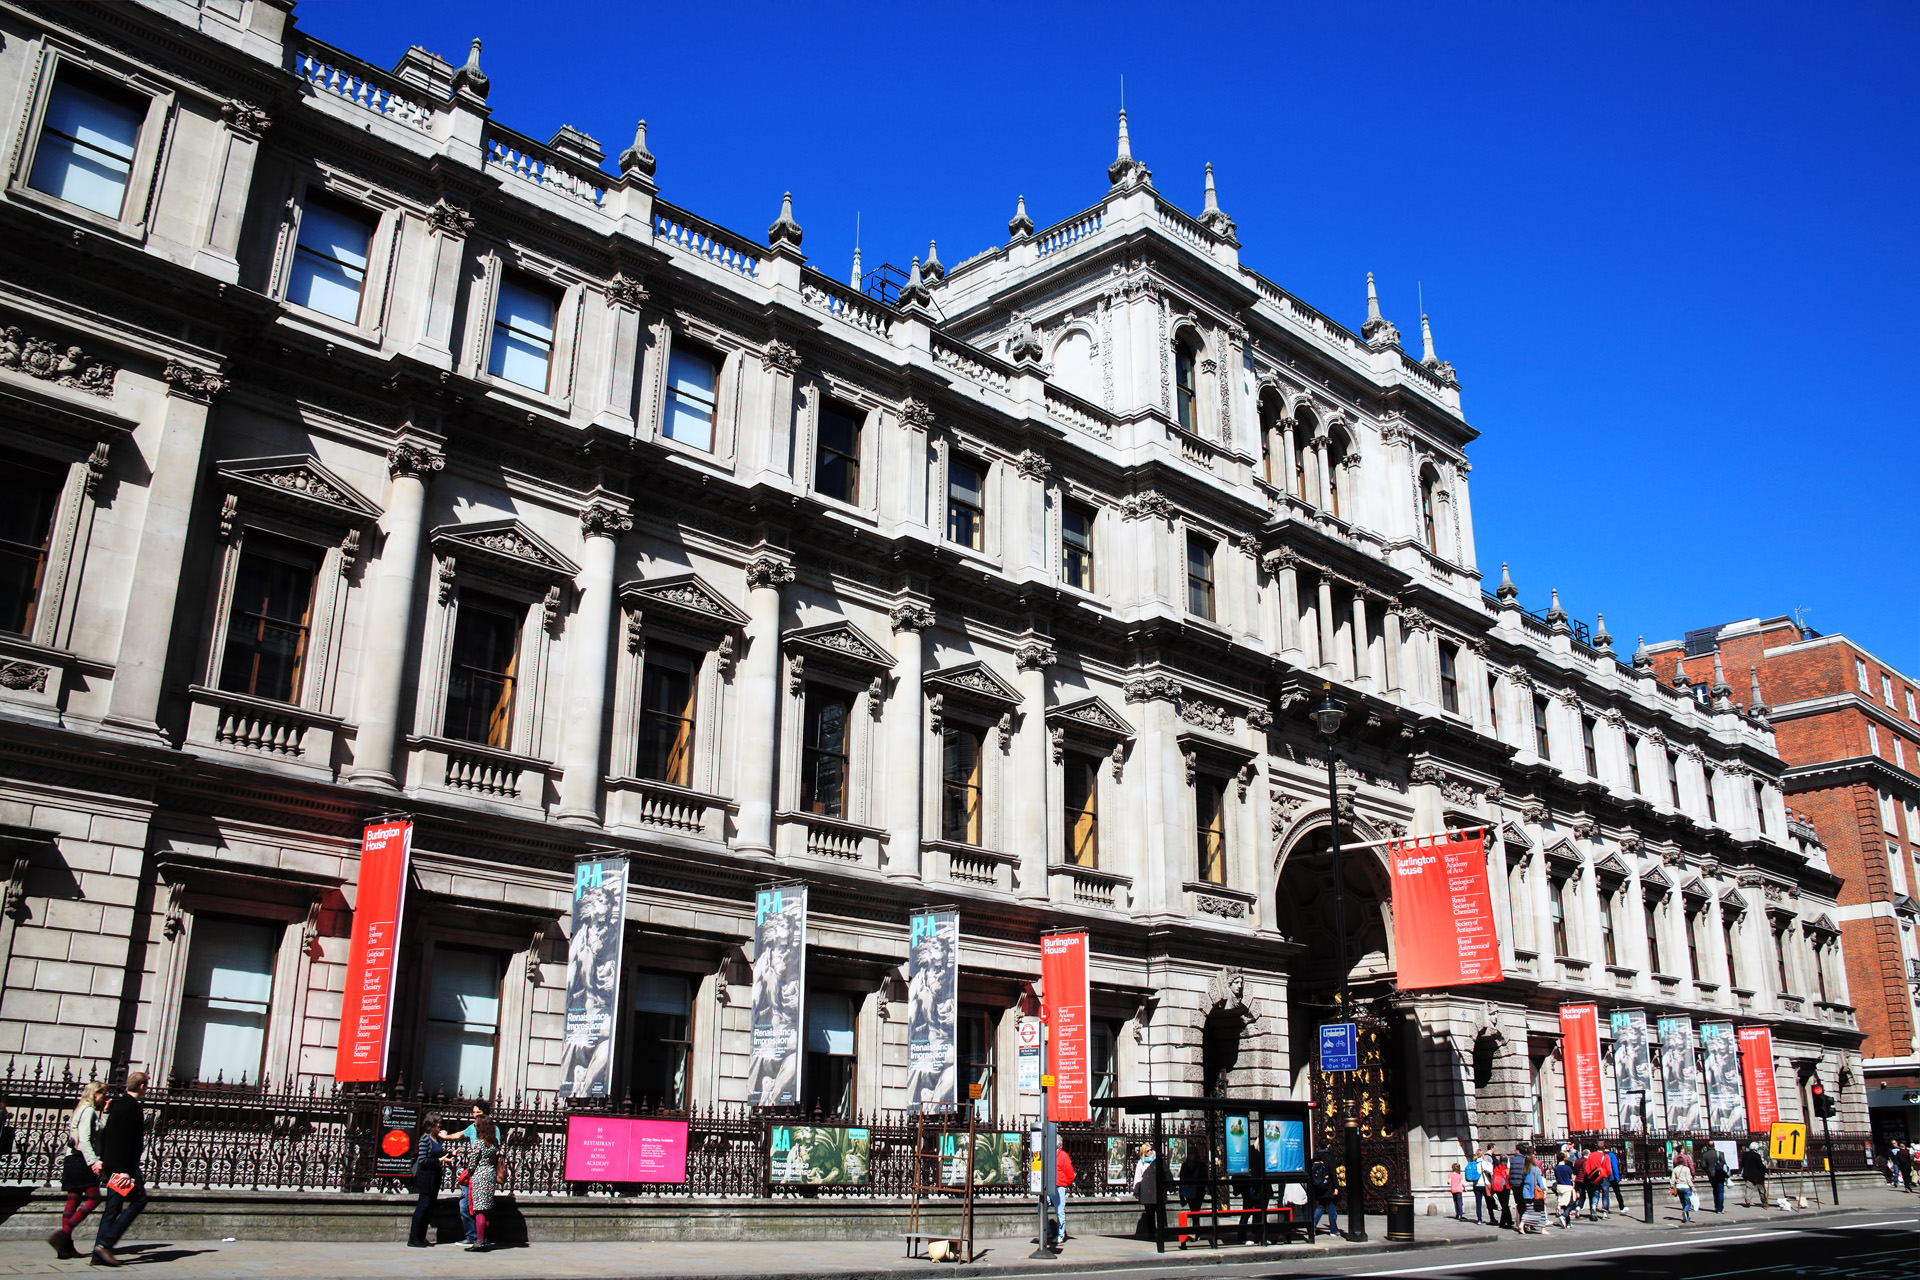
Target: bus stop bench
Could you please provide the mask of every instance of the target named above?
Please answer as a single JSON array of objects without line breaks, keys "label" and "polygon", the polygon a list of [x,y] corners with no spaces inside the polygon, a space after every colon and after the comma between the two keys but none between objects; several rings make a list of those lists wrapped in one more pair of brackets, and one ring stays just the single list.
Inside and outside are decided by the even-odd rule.
[{"label": "bus stop bench", "polygon": [[[1281,1228],[1285,1242],[1291,1243],[1297,1223],[1294,1212],[1295,1206],[1283,1205],[1260,1209],[1222,1209],[1182,1210],[1176,1215],[1177,1239],[1180,1248],[1185,1249],[1189,1239],[1202,1239],[1202,1226],[1207,1218],[1218,1219],[1223,1225],[1241,1227],[1244,1236],[1252,1230],[1263,1215]],[[1235,1220],[1228,1224],[1227,1219]]]}]

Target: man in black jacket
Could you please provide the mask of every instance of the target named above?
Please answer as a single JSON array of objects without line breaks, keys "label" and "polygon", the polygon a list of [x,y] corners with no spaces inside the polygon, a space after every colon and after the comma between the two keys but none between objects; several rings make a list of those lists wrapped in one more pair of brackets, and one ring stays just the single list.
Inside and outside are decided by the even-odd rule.
[{"label": "man in black jacket", "polygon": [[[112,1250],[148,1202],[141,1166],[144,1143],[144,1115],[141,1103],[149,1079],[144,1071],[129,1074],[122,1093],[108,1104],[96,1146],[102,1162],[102,1186],[106,1193],[91,1261],[99,1266],[122,1266]],[[114,1189],[116,1177],[124,1190]]]}]

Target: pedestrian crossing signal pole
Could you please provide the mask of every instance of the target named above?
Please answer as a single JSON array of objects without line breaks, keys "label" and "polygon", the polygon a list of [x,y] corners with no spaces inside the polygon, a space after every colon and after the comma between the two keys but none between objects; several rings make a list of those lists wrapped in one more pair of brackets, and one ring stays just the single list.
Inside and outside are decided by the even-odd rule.
[{"label": "pedestrian crossing signal pole", "polygon": [[1822,1083],[1816,1080],[1809,1085],[1816,1116],[1821,1120],[1826,1154],[1826,1161],[1834,1204],[1838,1207],[1838,1193],[1837,1174],[1832,1159],[1833,1151],[1829,1120],[1837,1112],[1835,1102],[1827,1093]]},{"label": "pedestrian crossing signal pole", "polygon": [[1040,1107],[1038,1125],[1039,1140],[1033,1153],[1032,1161],[1038,1165],[1038,1187],[1036,1248],[1030,1258],[1038,1259],[1055,1257],[1058,1251],[1050,1245],[1048,1215],[1051,1189],[1054,1184],[1056,1137],[1054,1127],[1049,1120],[1049,1096],[1056,1079],[1047,1071],[1051,1027],[1044,1019],[1041,1024],[1040,1049]]}]

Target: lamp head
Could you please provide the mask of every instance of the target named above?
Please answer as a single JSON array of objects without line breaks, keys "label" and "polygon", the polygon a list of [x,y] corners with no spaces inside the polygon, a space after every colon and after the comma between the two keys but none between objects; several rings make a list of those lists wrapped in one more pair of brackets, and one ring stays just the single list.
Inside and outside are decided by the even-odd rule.
[{"label": "lamp head", "polygon": [[1323,701],[1320,707],[1311,713],[1320,733],[1327,738],[1332,738],[1337,735],[1345,714],[1344,709],[1332,702],[1330,682],[1323,685]]}]

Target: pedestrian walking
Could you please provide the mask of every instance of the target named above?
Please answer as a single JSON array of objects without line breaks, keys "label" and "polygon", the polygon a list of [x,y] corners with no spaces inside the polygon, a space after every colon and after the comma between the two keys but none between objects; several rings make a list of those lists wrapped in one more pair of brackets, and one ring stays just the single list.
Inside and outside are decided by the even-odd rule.
[{"label": "pedestrian walking", "polygon": [[1070,1156],[1064,1147],[1056,1149],[1056,1184],[1050,1193],[1055,1219],[1055,1234],[1054,1248],[1069,1239],[1066,1223],[1066,1206],[1069,1189],[1075,1178],[1075,1170]]},{"label": "pedestrian walking", "polygon": [[103,1199],[100,1184],[102,1162],[95,1145],[96,1134],[100,1121],[99,1105],[104,1095],[104,1086],[96,1081],[84,1086],[69,1121],[68,1150],[62,1164],[62,1185],[66,1198],[60,1228],[47,1238],[59,1259],[71,1259],[80,1256],[72,1243],[72,1232]]},{"label": "pedestrian walking", "polygon": [[1339,1232],[1337,1199],[1338,1195],[1338,1183],[1332,1170],[1325,1158],[1317,1158],[1310,1167],[1310,1191],[1315,1203],[1312,1226],[1317,1229],[1322,1214],[1326,1215],[1329,1233],[1337,1236]]},{"label": "pedestrian walking", "polygon": [[1606,1218],[1610,1211],[1608,1192],[1608,1176],[1610,1168],[1604,1148],[1595,1148],[1587,1153],[1581,1169],[1581,1176],[1587,1190],[1587,1201],[1589,1221]]},{"label": "pedestrian walking", "polygon": [[1723,1214],[1725,1210],[1725,1190],[1730,1174],[1726,1159],[1717,1147],[1709,1146],[1703,1154],[1706,1165],[1706,1175],[1712,1191],[1715,1214]]},{"label": "pedestrian walking", "polygon": [[1531,1231],[1544,1235],[1546,1225],[1545,1188],[1543,1173],[1538,1161],[1529,1157],[1526,1161],[1520,1185],[1520,1196],[1523,1204],[1516,1229],[1518,1234],[1525,1235]]},{"label": "pedestrian walking", "polygon": [[[1480,1223],[1483,1219],[1482,1209],[1484,1197],[1484,1190],[1481,1180],[1483,1171],[1479,1159],[1469,1147],[1468,1156],[1463,1172],[1465,1183],[1473,1195],[1476,1219],[1476,1223]],[[1464,1211],[1460,1216],[1464,1221]]]},{"label": "pedestrian walking", "polygon": [[1489,1174],[1489,1181],[1498,1206],[1497,1227],[1508,1230],[1514,1226],[1514,1216],[1512,1210],[1512,1192],[1509,1181],[1510,1175],[1508,1164],[1489,1149],[1494,1159]]},{"label": "pedestrian walking", "polygon": [[1142,1207],[1135,1231],[1135,1238],[1142,1239],[1156,1238],[1157,1215],[1159,1211],[1159,1164],[1156,1158],[1156,1148],[1151,1144],[1141,1144],[1131,1183],[1134,1195]]},{"label": "pedestrian walking", "polygon": [[1895,1141],[1895,1163],[1901,1177],[1903,1191],[1910,1192],[1914,1191],[1913,1178],[1914,1159],[1911,1146],[1905,1142]]},{"label": "pedestrian walking", "polygon": [[109,1102],[95,1142],[106,1193],[90,1261],[96,1265],[123,1266],[113,1251],[149,1200],[141,1167],[144,1149],[144,1113],[141,1101],[148,1085],[147,1072],[133,1072],[128,1076],[121,1093]]},{"label": "pedestrian walking", "polygon": [[1604,1149],[1607,1155],[1609,1166],[1609,1174],[1608,1179],[1613,1203],[1618,1204],[1625,1213],[1625,1201],[1621,1186],[1619,1154],[1609,1144]]},{"label": "pedestrian walking", "polygon": [[446,1149],[439,1137],[439,1117],[430,1117],[423,1128],[415,1151],[412,1180],[417,1199],[412,1215],[407,1246],[412,1247],[431,1247],[434,1243],[428,1236],[431,1214],[442,1184],[443,1161],[446,1157]]},{"label": "pedestrian walking", "polygon": [[1464,1198],[1466,1183],[1460,1163],[1456,1162],[1451,1165],[1449,1176],[1449,1190],[1453,1200],[1455,1211],[1454,1217],[1458,1221],[1464,1221]]},{"label": "pedestrian walking", "polygon": [[1740,1170],[1743,1183],[1743,1207],[1751,1207],[1751,1200],[1756,1197],[1764,1208],[1767,1203],[1765,1190],[1766,1166],[1760,1153],[1762,1144],[1754,1141],[1740,1156]]},{"label": "pedestrian walking", "polygon": [[1670,1175],[1672,1192],[1680,1202],[1682,1225],[1691,1223],[1694,1198],[1693,1171],[1689,1162],[1682,1160],[1676,1160],[1671,1167]]},{"label": "pedestrian walking", "polygon": [[495,1246],[488,1240],[487,1214],[491,1210],[497,1183],[503,1174],[500,1156],[498,1127],[489,1119],[475,1121],[468,1131],[474,1135],[462,1153],[461,1158],[475,1232],[475,1242],[467,1246],[468,1252],[487,1252]]},{"label": "pedestrian walking", "polygon": [[1552,1175],[1560,1226],[1569,1230],[1576,1203],[1576,1188],[1572,1153],[1563,1148],[1556,1159]]}]

